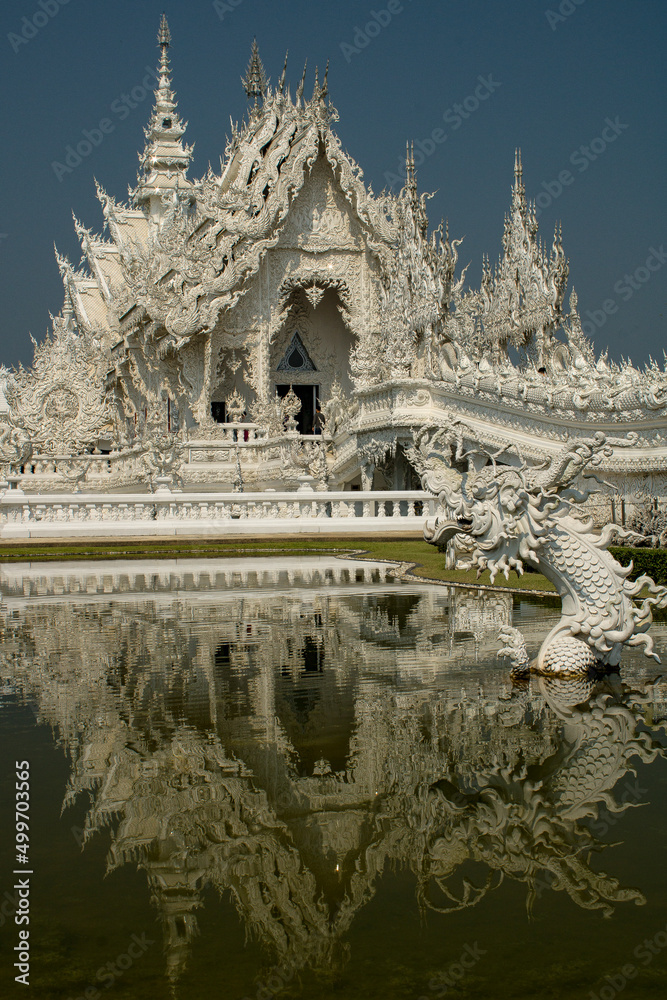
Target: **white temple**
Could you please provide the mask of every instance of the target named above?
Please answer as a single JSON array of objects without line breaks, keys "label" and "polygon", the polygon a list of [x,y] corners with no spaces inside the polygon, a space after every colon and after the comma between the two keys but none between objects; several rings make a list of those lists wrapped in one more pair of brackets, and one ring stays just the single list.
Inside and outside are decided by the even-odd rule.
[{"label": "white temple", "polygon": [[192,155],[171,83],[169,28],[164,17],[159,32],[159,82],[136,183],[125,205],[97,186],[107,235],[99,236],[74,219],[84,258],[78,267],[57,255],[66,298],[51,335],[35,348],[33,367],[0,370],[0,455],[6,478],[27,495],[87,489],[98,493],[145,490],[147,482],[201,491],[292,491],[306,479],[315,490],[415,490],[420,484],[408,454],[419,432],[441,430],[453,464],[465,469],[467,451],[503,452],[502,462],[537,461],[556,452],[568,437],[602,433],[630,440],[599,471],[621,494],[600,507],[605,520],[619,519],[625,503],[655,502],[667,495],[667,371],[653,363],[643,371],[597,356],[582,331],[574,289],[565,303],[569,267],[558,228],[549,249],[539,241],[535,207],[526,200],[520,153],[515,159],[510,206],[497,265],[484,260],[481,287],[469,289],[457,267],[459,243],[441,225],[429,236],[425,194],[418,194],[413,159],[408,149],[406,185],[399,195],[374,193],[332,129],[338,115],[328,99],[327,73],[306,89],[305,71],[292,97],[284,67],[276,87],[269,86],[255,43],[244,82],[250,105],[246,121],[234,127],[219,168],[196,180],[187,178]]}]

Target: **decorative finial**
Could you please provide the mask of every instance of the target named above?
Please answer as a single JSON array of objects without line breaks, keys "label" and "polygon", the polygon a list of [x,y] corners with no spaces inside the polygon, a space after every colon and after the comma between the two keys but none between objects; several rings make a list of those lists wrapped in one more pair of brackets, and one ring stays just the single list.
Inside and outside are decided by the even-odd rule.
[{"label": "decorative finial", "polygon": [[185,176],[191,157],[192,147],[184,146],[181,141],[187,127],[179,118],[175,94],[171,86],[171,72],[168,51],[172,40],[166,16],[162,14],[157,40],[160,50],[157,88],[155,92],[155,103],[148,127],[145,131],[146,145],[139,158],[141,167],[137,187],[130,191],[130,201],[137,207],[150,207],[155,222],[160,215],[159,201],[166,194],[177,197],[191,187]]},{"label": "decorative finial", "polygon": [[284,89],[285,85],[288,53],[287,49],[285,57],[284,65],[278,85],[278,91],[284,94]]},{"label": "decorative finial", "polygon": [[249,100],[253,99],[256,107],[259,99],[263,99],[266,93],[267,87],[267,80],[264,68],[260,58],[256,38],[252,42],[251,55],[246,74],[242,81],[247,96]]},{"label": "decorative finial", "polygon": [[414,197],[416,193],[416,180],[414,154],[414,143],[406,142],[406,188],[411,194]]},{"label": "decorative finial", "polygon": [[[521,152],[521,148],[515,148],[514,175],[514,183],[512,189],[512,207],[510,215],[518,211],[527,224],[529,211],[525,195],[525,188],[522,177],[523,173]],[[535,229],[537,224],[535,221]]]},{"label": "decorative finial", "polygon": [[169,47],[171,43],[171,37],[166,16],[164,12],[162,15],[158,36],[158,45],[161,46]]},{"label": "decorative finial", "polygon": [[324,99],[328,94],[328,80],[329,60],[327,60],[323,81],[322,88],[320,94],[320,99]]},{"label": "decorative finial", "polygon": [[298,104],[302,97],[304,88],[307,68],[307,59],[306,59],[302,76],[301,80],[297,89],[296,96],[296,103]]}]

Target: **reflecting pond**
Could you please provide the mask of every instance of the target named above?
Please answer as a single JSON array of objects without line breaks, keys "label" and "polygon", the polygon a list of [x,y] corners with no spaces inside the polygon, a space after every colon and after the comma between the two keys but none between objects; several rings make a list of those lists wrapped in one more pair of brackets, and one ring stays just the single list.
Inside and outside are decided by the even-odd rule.
[{"label": "reflecting pond", "polygon": [[[270,559],[18,564],[0,566],[2,649],[2,878],[0,987],[4,995],[20,995],[11,956],[15,943],[14,760],[30,763],[30,996],[45,998],[306,998],[567,997],[659,997],[667,986],[667,772],[664,758],[667,685],[659,666],[634,651],[616,674],[596,684],[538,680],[514,687],[498,651],[498,628],[510,623],[524,630],[532,654],[559,616],[559,604],[505,593],[401,582],[388,565],[327,556]],[[655,624],[656,651],[667,654],[667,629]]]}]

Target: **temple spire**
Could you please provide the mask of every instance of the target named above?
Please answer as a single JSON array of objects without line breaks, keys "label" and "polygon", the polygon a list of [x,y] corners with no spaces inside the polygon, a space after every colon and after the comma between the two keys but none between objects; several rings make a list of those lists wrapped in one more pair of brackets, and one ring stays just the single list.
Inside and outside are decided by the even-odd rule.
[{"label": "temple spire", "polygon": [[242,81],[248,100],[254,99],[254,106],[256,107],[259,99],[263,99],[266,93],[268,83],[265,72],[259,53],[256,38],[252,42],[251,55],[246,74]]},{"label": "temple spire", "polygon": [[152,217],[159,217],[162,212],[162,197],[171,192],[187,192],[191,186],[186,176],[193,148],[181,143],[186,127],[178,115],[175,95],[171,87],[171,74],[168,51],[172,41],[166,17],[163,13],[157,38],[160,51],[160,60],[158,70],[158,86],[155,92],[155,104],[148,128],[145,129],[146,145],[140,157],[140,170],[137,187],[132,193],[133,204],[138,207],[149,207]]},{"label": "temple spire", "polygon": [[158,35],[158,45],[165,51],[171,43],[171,37],[166,16],[163,12]]},{"label": "temple spire", "polygon": [[424,202],[424,196],[420,197],[417,190],[416,173],[414,155],[414,142],[406,142],[406,173],[405,192],[409,200],[412,207],[413,217],[417,226],[423,237],[425,237],[428,226],[428,218],[426,214]]},{"label": "temple spire", "polygon": [[523,182],[523,175],[521,149],[515,147],[514,176],[514,183],[512,191],[512,209],[519,209],[524,214],[527,206],[525,195],[525,186]]},{"label": "temple spire", "polygon": [[405,187],[414,202],[417,190],[416,181],[415,163],[414,158],[414,144],[406,141],[406,182]]}]

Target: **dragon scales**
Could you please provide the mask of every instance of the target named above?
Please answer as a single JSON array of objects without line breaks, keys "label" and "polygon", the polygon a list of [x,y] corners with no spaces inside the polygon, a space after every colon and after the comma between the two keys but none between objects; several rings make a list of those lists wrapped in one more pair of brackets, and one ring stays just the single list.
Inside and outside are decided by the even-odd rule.
[{"label": "dragon scales", "polygon": [[[440,455],[440,469],[434,470],[434,441],[422,441],[418,448],[424,488],[438,495],[441,513],[425,525],[424,534],[429,543],[441,545],[454,537],[472,553],[472,563],[480,572],[489,568],[492,582],[500,571],[508,580],[511,569],[522,575],[525,565],[531,565],[554,584],[562,601],[562,618],[546,637],[535,660],[529,664],[524,638],[518,630],[507,626],[498,636],[505,644],[501,652],[510,657],[515,674],[530,669],[541,675],[579,676],[597,668],[614,667],[619,663],[624,646],[643,646],[645,654],[658,659],[647,631],[652,621],[651,608],[667,606],[667,588],[658,586],[646,574],[630,582],[631,565],[623,568],[607,550],[613,536],[629,537],[630,533],[612,524],[597,532],[581,507],[592,491],[573,488],[573,482],[586,466],[594,466],[612,454],[612,447],[633,445],[635,438],[612,439],[599,432],[592,437],[573,439],[541,466],[504,466],[492,461],[480,471],[461,474],[446,466]],[[636,603],[634,599],[647,587],[650,595]]]}]

